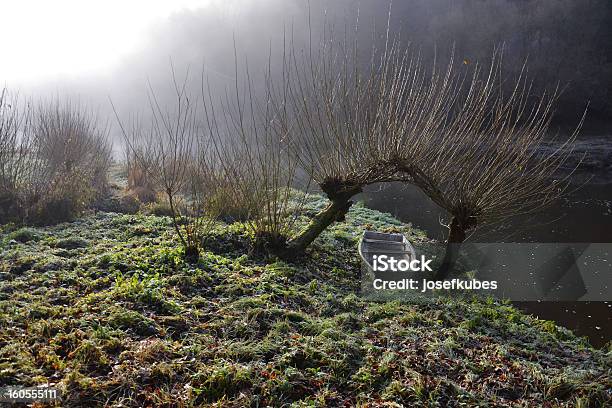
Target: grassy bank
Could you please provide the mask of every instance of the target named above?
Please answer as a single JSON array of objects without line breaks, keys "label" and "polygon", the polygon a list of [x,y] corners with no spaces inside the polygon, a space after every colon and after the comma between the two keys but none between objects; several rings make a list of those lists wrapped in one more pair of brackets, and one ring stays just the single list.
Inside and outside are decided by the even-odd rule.
[{"label": "grassy bank", "polygon": [[[0,237],[0,384],[28,385],[53,384],[63,390],[62,406],[337,406],[468,406],[472,405],[545,406],[603,406],[610,403],[612,352],[590,348],[587,342],[553,323],[522,314],[510,305],[484,300],[463,301],[447,299],[415,304],[365,302],[359,297],[360,273],[355,243],[363,228],[403,232],[420,245],[428,246],[425,234],[384,214],[359,206],[352,208],[345,221],[326,231],[306,257],[289,264],[248,252],[250,237],[243,224],[219,224],[207,243],[205,252],[196,266],[184,263],[168,217],[103,213],[91,214],[77,221],[46,228],[15,229],[5,226]],[[324,205],[323,200],[313,196],[306,211],[314,213]]]}]

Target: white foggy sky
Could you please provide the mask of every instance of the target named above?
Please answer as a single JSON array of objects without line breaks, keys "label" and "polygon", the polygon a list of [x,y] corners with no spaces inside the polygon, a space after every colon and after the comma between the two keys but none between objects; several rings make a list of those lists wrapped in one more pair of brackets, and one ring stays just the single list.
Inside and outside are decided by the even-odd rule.
[{"label": "white foggy sky", "polygon": [[195,9],[222,2],[216,0],[23,0],[0,1],[0,82],[6,84],[42,82],[53,79],[87,75],[103,74],[111,69],[126,55],[138,48],[146,39],[147,32],[152,26],[176,12],[186,9]]},{"label": "white foggy sky", "polygon": [[[314,41],[318,41],[326,22],[338,28],[354,24],[358,8],[362,43],[369,44],[372,29],[384,27],[388,17],[389,0],[232,0],[0,0],[0,89],[4,87],[25,97],[78,97],[97,106],[107,107],[109,96],[127,108],[146,105],[147,100],[142,98],[150,80],[156,88],[169,82],[170,60],[181,74],[189,67],[196,82],[203,66],[215,85],[224,86],[234,75],[234,43],[241,63],[248,60],[251,72],[266,66],[269,51],[282,49],[283,33],[290,32],[297,44],[306,44],[309,39],[309,10],[312,10]],[[571,85],[563,95],[569,112],[589,99],[591,111],[612,112],[609,95],[610,69],[606,63],[610,14],[605,2],[555,2],[540,0],[526,3],[507,0],[476,2],[469,0],[394,0],[391,16],[392,31],[424,51],[436,49],[442,57],[454,46],[458,57],[487,63],[494,45],[507,44],[504,59],[509,69],[520,66],[529,55],[530,72],[542,87],[557,80]]]}]

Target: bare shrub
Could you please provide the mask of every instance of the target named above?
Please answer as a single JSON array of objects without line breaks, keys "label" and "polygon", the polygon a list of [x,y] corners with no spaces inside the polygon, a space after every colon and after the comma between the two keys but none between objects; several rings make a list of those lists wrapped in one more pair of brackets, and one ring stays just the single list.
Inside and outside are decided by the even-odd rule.
[{"label": "bare shrub", "polygon": [[84,210],[91,203],[101,198],[108,193],[108,172],[112,158],[112,147],[108,137],[107,127],[101,124],[96,115],[88,109],[73,103],[56,101],[48,103],[41,103],[35,113],[33,127],[37,158],[44,163],[44,170],[47,175],[50,188],[31,216],[40,223],[56,222],[68,219]]},{"label": "bare shrub", "polygon": [[203,105],[211,148],[204,160],[209,163],[210,173],[215,176],[213,194],[213,198],[218,201],[226,218],[244,221],[254,235],[256,249],[282,254],[285,250],[287,241],[293,233],[296,220],[305,198],[305,193],[295,188],[299,163],[294,156],[288,154],[287,146],[273,126],[276,114],[270,101],[270,95],[264,93],[264,97],[256,98],[251,76],[246,68],[244,86],[239,83],[237,71],[233,96],[227,96],[216,105],[209,88],[202,87]]},{"label": "bare shrub", "polygon": [[175,231],[184,249],[185,258],[192,263],[198,260],[203,239],[208,231],[213,225],[216,214],[212,206],[207,203],[205,194],[206,186],[201,180],[210,178],[205,174],[209,168],[199,165],[199,147],[196,105],[186,91],[187,78],[180,85],[173,74],[175,97],[174,107],[170,108],[160,105],[153,88],[149,87],[150,105],[150,121],[146,127],[138,117],[132,121],[129,128],[125,127],[116,114],[127,145],[127,153],[129,168],[129,187],[137,194],[146,195],[146,200],[150,202],[155,200],[155,192],[161,193],[166,200]]},{"label": "bare shrub", "polygon": [[128,162],[130,166],[129,188],[135,191],[139,188],[162,193],[172,215],[175,230],[189,258],[196,259],[206,230],[211,227],[214,218],[244,222],[255,237],[255,247],[274,251],[282,249],[297,217],[295,209],[294,175],[297,165],[287,153],[270,124],[272,111],[249,91],[251,82],[247,72],[247,94],[240,94],[237,74],[235,88],[236,94],[217,101],[203,80],[200,107],[186,91],[187,78],[180,85],[173,76],[176,102],[172,111],[160,106],[154,92],[150,89],[151,120],[149,126],[143,126],[140,120],[133,120],[129,129],[121,125],[128,147]]},{"label": "bare shrub", "polygon": [[0,132],[0,154],[2,158],[0,169],[0,199],[3,203],[0,211],[6,220],[36,224],[47,224],[69,220],[107,192],[107,172],[111,162],[111,147],[105,127],[100,126],[96,116],[86,109],[71,103],[62,104],[58,102],[39,104],[36,108],[21,104],[15,99],[11,103],[7,102],[8,95],[5,90],[0,103],[0,120],[2,128]]},{"label": "bare shrub", "polygon": [[0,223],[19,220],[23,211],[21,204],[21,191],[20,186],[27,171],[27,164],[26,160],[29,154],[31,141],[27,130],[30,124],[30,111],[26,109],[20,109],[19,101],[16,95],[11,95],[7,89],[3,89],[0,95]]}]

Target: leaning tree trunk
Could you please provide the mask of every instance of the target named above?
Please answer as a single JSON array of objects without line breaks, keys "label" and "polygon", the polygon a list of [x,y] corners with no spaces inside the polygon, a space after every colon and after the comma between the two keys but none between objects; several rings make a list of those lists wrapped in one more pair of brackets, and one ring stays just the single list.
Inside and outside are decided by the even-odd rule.
[{"label": "leaning tree trunk", "polygon": [[444,259],[441,264],[434,277],[435,280],[443,280],[447,278],[454,268],[459,255],[461,244],[465,241],[467,228],[465,226],[457,217],[452,217],[450,225],[450,229],[448,237]]},{"label": "leaning tree trunk", "polygon": [[307,227],[303,230],[294,238],[289,242],[284,252],[286,257],[294,257],[303,253],[306,249],[328,226],[337,221],[342,221],[353,203],[350,199],[355,195],[361,192],[361,187],[353,187],[349,189],[342,189],[342,192],[334,191],[327,191],[327,195],[331,202],[327,207],[316,215]]}]

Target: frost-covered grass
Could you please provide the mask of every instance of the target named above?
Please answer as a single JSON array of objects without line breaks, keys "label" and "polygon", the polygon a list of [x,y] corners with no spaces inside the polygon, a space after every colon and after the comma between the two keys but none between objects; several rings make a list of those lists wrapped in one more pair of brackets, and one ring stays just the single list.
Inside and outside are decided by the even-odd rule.
[{"label": "frost-covered grass", "polygon": [[[556,325],[523,314],[510,305],[489,300],[456,300],[444,298],[422,303],[371,303],[359,298],[360,272],[355,243],[363,228],[403,232],[420,245],[429,245],[424,234],[384,214],[356,205],[345,219],[325,233],[307,255],[290,264],[250,252],[248,229],[243,224],[217,225],[197,266],[184,263],[169,220],[165,217],[100,213],[54,227],[19,230],[5,226],[0,236],[0,384],[25,385],[53,384],[63,390],[62,406],[334,406],[604,406],[611,402],[611,351],[592,349],[585,340]],[[326,203],[315,195],[309,199],[306,211],[314,212]]]}]

